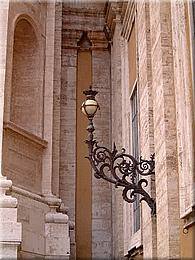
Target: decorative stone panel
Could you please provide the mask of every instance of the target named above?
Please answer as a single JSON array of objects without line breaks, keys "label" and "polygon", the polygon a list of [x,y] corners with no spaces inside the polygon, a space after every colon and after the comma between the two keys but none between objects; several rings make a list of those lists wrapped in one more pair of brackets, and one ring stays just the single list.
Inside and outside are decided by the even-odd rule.
[{"label": "decorative stone panel", "polygon": [[13,123],[9,122],[4,124],[4,132],[3,155],[3,166],[4,174],[9,177],[12,181],[14,185],[21,187],[37,194],[41,194],[42,190],[41,191],[42,173],[42,160],[43,150],[47,147],[47,142],[31,134],[19,127]]}]

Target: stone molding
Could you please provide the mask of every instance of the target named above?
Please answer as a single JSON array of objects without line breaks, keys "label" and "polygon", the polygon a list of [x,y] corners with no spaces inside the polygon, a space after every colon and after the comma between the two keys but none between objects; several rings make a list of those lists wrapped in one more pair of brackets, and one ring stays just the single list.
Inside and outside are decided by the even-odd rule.
[{"label": "stone molding", "polygon": [[45,219],[45,223],[63,223],[67,224],[68,222],[68,217],[67,215],[62,213],[56,212],[56,207],[50,207],[51,211],[46,214]]},{"label": "stone molding", "polygon": [[[55,196],[49,196],[47,197],[39,195],[19,187],[15,186],[11,186],[10,188],[10,192],[13,193],[19,194],[23,196],[34,200],[45,204],[49,206],[50,207],[52,207],[56,208],[57,212],[65,214],[69,213],[68,212],[68,208],[64,206],[61,199],[60,199]],[[9,181],[7,179],[7,182],[9,182],[13,183],[9,180]],[[0,182],[0,186],[1,188],[1,184]],[[15,197],[14,199],[16,200]]]},{"label": "stone molding", "polygon": [[6,130],[19,135],[24,137],[31,141],[36,145],[43,149],[47,147],[47,144],[48,142],[33,134],[29,132],[21,127],[10,121],[6,122],[4,122],[3,128]]},{"label": "stone molding", "polygon": [[29,191],[23,188],[18,187],[13,185],[10,190],[13,193],[19,194],[23,196],[34,200],[45,204],[48,204],[46,199],[44,199],[46,198],[42,196]]}]

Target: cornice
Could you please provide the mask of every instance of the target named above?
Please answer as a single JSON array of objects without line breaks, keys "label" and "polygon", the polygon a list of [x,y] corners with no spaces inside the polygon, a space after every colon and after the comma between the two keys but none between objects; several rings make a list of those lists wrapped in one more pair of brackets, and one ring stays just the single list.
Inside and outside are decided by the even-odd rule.
[{"label": "cornice", "polygon": [[67,0],[63,2],[63,10],[62,8],[63,14],[68,14],[80,16],[104,16],[104,11],[107,0],[95,1],[85,1],[77,0],[79,1],[73,0],[75,1],[69,0]]},{"label": "cornice", "polygon": [[68,16],[66,15],[71,16],[87,17],[93,17],[104,18],[104,11],[98,11],[94,10],[88,11],[69,8],[67,9],[63,9],[62,14]]},{"label": "cornice", "polygon": [[123,2],[119,1],[117,2],[108,2],[105,9],[105,22],[104,31],[106,36],[109,41],[113,41],[112,40],[114,33],[115,27],[117,22],[121,22],[122,20],[122,11],[126,2],[126,1]]},{"label": "cornice", "polygon": [[127,5],[125,10],[124,11],[124,16],[122,25],[121,36],[125,38],[128,42],[129,39],[132,27],[135,17],[136,9],[136,5],[134,0],[130,0]]}]

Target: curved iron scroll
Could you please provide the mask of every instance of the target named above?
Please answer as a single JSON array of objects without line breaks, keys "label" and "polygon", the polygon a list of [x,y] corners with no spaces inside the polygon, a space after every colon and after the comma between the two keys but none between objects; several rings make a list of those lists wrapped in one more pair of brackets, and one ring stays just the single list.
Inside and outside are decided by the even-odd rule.
[{"label": "curved iron scroll", "polygon": [[141,156],[139,162],[131,155],[125,153],[125,148],[120,152],[117,151],[115,144],[113,150],[111,151],[107,148],[103,146],[99,146],[97,141],[93,139],[93,133],[94,129],[92,119],[87,129],[89,133],[89,140],[86,140],[87,146],[88,144],[89,154],[88,158],[94,171],[94,176],[99,179],[101,178],[111,183],[115,184],[115,187],[124,187],[122,194],[124,200],[129,203],[133,203],[136,199],[139,193],[141,195],[140,202],[145,200],[151,209],[151,214],[154,215],[156,214],[156,207],[155,200],[147,193],[143,187],[148,185],[148,182],[143,176],[153,175],[155,167],[154,154],[150,156],[150,160],[144,160]]}]

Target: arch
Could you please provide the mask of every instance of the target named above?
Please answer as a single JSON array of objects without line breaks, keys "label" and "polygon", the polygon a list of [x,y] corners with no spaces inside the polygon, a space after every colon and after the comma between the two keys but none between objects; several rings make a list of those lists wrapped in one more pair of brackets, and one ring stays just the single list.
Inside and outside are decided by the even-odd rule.
[{"label": "arch", "polygon": [[10,120],[19,126],[32,133],[36,135],[41,137],[42,133],[43,98],[43,69],[41,65],[42,63],[42,51],[36,34],[35,27],[28,18],[23,15],[17,18],[15,26],[14,34],[13,51],[12,72],[11,95],[10,116]]},{"label": "arch", "polygon": [[36,36],[38,41],[40,42],[40,39],[39,39],[41,35],[40,27],[38,23],[35,19],[36,18],[31,17],[29,14],[25,13],[21,13],[17,14],[13,20],[13,24],[12,25],[15,31],[16,26],[20,20],[26,20],[32,27]]}]

